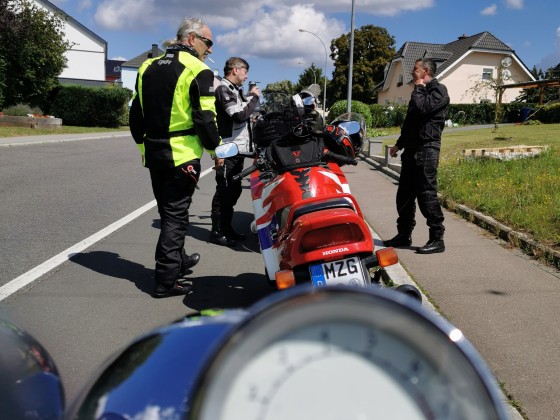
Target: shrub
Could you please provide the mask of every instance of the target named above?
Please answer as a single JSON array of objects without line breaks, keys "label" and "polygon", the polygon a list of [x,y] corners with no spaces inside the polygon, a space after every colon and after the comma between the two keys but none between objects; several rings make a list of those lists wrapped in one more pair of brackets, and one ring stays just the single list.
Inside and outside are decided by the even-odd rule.
[{"label": "shrub", "polygon": [[[366,122],[367,127],[372,127],[372,116],[370,110],[368,106],[362,102],[351,100],[351,106],[352,112],[354,112],[362,114]],[[333,121],[337,117],[341,115],[346,113],[347,109],[347,100],[341,100],[334,103],[329,110],[328,119],[329,121]]]},{"label": "shrub", "polygon": [[29,114],[38,115],[42,115],[42,111],[36,107],[32,107],[26,104],[21,103],[11,106],[7,107],[3,109],[3,114],[7,116],[28,116]]},{"label": "shrub", "polygon": [[103,88],[68,85],[59,87],[55,93],[53,102],[51,108],[51,114],[63,119],[65,125],[91,127],[102,127],[115,128],[121,126],[120,124],[128,118],[127,114],[128,110],[127,104],[130,98],[132,93],[129,89],[115,86],[101,87]]},{"label": "shrub", "polygon": [[539,108],[538,109],[535,115],[541,122],[546,123],[560,123],[560,103],[553,103],[555,104],[546,105]]},{"label": "shrub", "polygon": [[400,127],[404,121],[406,115],[407,109],[407,105],[391,105],[385,106],[377,104],[369,105],[370,111],[372,115],[372,127],[378,128],[385,127]]}]

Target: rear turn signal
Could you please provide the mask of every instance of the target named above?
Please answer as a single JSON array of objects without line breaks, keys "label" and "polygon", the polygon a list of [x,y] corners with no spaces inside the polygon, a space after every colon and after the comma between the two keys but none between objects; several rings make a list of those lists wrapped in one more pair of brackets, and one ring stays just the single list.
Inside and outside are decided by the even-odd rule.
[{"label": "rear turn signal", "polygon": [[346,224],[340,224],[310,231],[305,234],[302,239],[300,245],[300,252],[304,253],[323,248],[364,241],[364,236],[362,231],[359,226],[353,223],[348,223]]},{"label": "rear turn signal", "polygon": [[292,270],[283,270],[275,273],[275,278],[278,290],[286,289],[292,287],[294,287],[296,283],[294,274]]},{"label": "rear turn signal", "polygon": [[380,267],[386,267],[398,263],[398,257],[396,252],[393,247],[389,247],[376,251],[376,256]]}]

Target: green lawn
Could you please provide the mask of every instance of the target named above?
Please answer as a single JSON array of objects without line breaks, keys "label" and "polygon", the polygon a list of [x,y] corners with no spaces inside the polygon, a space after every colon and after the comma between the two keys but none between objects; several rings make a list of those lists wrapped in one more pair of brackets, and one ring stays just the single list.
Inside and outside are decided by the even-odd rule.
[{"label": "green lawn", "polygon": [[[442,140],[442,149],[439,176],[439,188],[442,195],[492,217],[513,228],[531,235],[539,242],[555,248],[560,247],[560,124],[551,125],[519,125],[502,127],[496,132],[492,129],[445,133]],[[508,160],[500,160],[485,158],[464,159],[462,149],[506,147],[515,145],[538,146],[549,145],[549,150],[537,156]]]},{"label": "green lawn", "polygon": [[[439,191],[445,197],[481,212],[515,229],[531,235],[539,242],[555,248],[560,248],[560,124],[514,125],[502,126],[496,131],[492,128],[461,131],[443,131],[439,176]],[[535,146],[549,145],[549,150],[535,157],[517,159],[508,161],[485,158],[464,159],[462,151],[466,149],[495,148],[516,145]],[[395,139],[384,141],[384,144],[394,144]]]}]

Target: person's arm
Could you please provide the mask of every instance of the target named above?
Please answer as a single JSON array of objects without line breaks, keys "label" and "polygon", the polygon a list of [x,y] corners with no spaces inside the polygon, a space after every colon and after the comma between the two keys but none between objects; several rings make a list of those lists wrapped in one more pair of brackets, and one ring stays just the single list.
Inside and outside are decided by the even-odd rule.
[{"label": "person's arm", "polygon": [[215,96],[214,93],[214,75],[210,69],[203,69],[196,77],[191,84],[189,94],[191,102],[193,123],[196,132],[204,148],[209,151],[213,151],[221,142],[216,122]]},{"label": "person's arm", "polygon": [[[222,85],[216,90],[216,100],[224,111],[236,122],[239,123],[246,122],[257,107],[259,99],[259,96],[250,96],[249,102],[244,102],[241,104],[237,104],[237,98],[232,95],[228,90],[226,86]],[[237,96],[238,92],[234,92]]]},{"label": "person's arm", "polygon": [[423,116],[435,113],[449,104],[449,98],[446,87],[444,85],[438,84],[435,89],[429,89],[424,85],[419,84],[415,86],[411,96],[411,101],[413,104],[413,108],[415,113]]},{"label": "person's arm", "polygon": [[138,91],[139,75],[138,75],[136,80],[135,91],[133,95],[131,107],[129,113],[129,125],[132,137],[137,145],[142,157],[142,164],[145,165],[145,149],[144,140],[146,133],[142,107]]},{"label": "person's arm", "polygon": [[143,144],[146,132],[144,124],[143,112],[141,106],[139,92],[138,93],[139,74],[136,80],[135,89],[129,114],[129,125],[132,137],[137,144]]}]

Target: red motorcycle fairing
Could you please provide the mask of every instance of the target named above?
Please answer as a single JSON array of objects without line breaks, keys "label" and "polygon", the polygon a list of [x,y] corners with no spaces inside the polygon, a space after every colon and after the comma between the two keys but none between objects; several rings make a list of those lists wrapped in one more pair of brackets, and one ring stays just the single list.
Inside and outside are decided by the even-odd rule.
[{"label": "red motorcycle fairing", "polygon": [[[263,187],[261,198],[263,200],[262,205],[266,212],[257,223],[261,222],[264,219],[271,219],[274,214],[283,209],[305,199],[315,197],[322,197],[341,194],[345,192],[340,178],[327,167],[307,167],[290,171],[282,174],[276,177]],[[282,231],[283,227],[281,224],[280,228]]]}]

